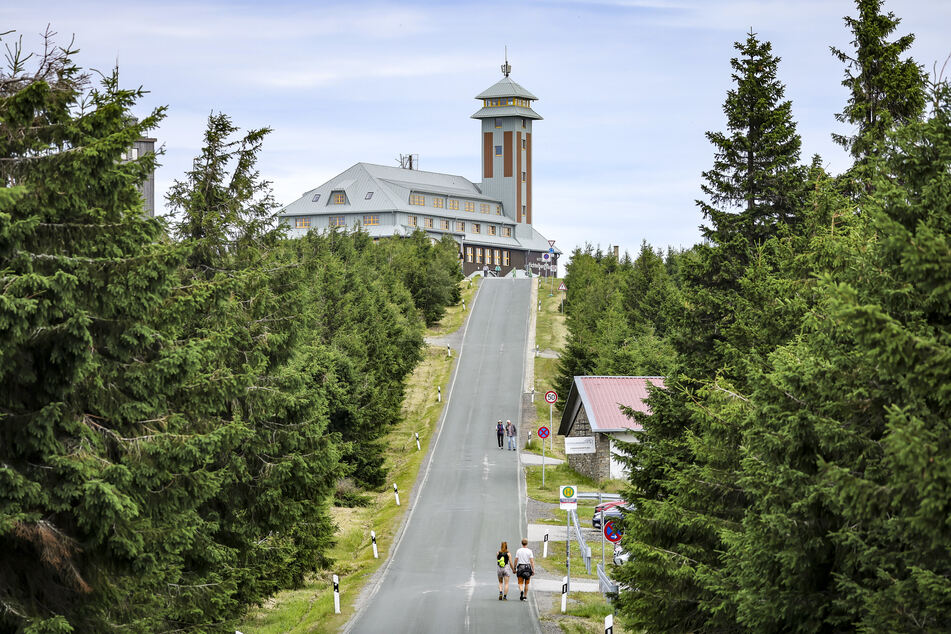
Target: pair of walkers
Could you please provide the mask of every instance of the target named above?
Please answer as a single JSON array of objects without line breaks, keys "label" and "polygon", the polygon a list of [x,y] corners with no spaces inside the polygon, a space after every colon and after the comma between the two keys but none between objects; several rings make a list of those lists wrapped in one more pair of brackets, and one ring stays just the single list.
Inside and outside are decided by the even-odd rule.
[{"label": "pair of walkers", "polygon": [[503,449],[503,438],[508,437],[508,450],[516,450],[516,442],[517,432],[515,427],[509,419],[503,424],[500,418],[496,425],[497,440],[499,449]]},{"label": "pair of walkers", "polygon": [[533,552],[527,547],[528,539],[521,539],[522,547],[516,551],[514,557],[509,554],[507,542],[503,541],[497,556],[497,574],[499,586],[499,600],[507,600],[507,595],[510,571],[516,575],[520,593],[520,600],[527,600],[530,579],[535,573]]}]

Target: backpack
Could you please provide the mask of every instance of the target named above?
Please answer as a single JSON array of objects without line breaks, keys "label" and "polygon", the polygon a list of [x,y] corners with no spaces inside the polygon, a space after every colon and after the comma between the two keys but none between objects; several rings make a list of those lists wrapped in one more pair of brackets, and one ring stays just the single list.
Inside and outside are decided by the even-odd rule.
[{"label": "backpack", "polygon": [[497,563],[500,568],[505,566],[505,557],[500,554],[499,559],[498,557]]}]

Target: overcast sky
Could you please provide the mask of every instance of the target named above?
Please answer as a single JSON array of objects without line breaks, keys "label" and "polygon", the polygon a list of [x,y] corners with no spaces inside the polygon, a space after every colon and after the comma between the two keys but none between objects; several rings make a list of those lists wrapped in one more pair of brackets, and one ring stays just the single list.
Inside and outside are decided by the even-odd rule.
[{"label": "overcast sky", "polygon": [[[168,116],[154,134],[166,148],[157,175],[157,207],[173,179],[180,178],[198,151],[207,116],[213,110],[229,114],[242,129],[272,126],[260,160],[261,175],[272,181],[277,200],[285,205],[359,161],[395,166],[400,153],[418,153],[421,168],[480,180],[480,123],[469,116],[481,106],[473,97],[499,79],[506,45],[513,79],[540,98],[533,106],[544,119],[533,127],[534,225],[566,252],[586,242],[636,252],[643,239],[656,246],[689,246],[698,241],[700,174],[711,166],[713,152],[703,132],[724,129],[723,100],[729,86],[733,44],[751,30],[772,43],[803,142],[802,162],[818,152],[832,173],[847,167],[847,155],[830,141],[832,131],[849,132],[833,118],[846,101],[842,66],[829,52],[830,45],[848,49],[850,38],[841,18],[855,14],[854,3],[846,0],[567,0],[451,2],[143,2],[74,2],[14,0],[0,3],[0,31],[14,29],[32,44],[48,22],[65,44],[74,34],[81,66],[107,70],[118,63],[122,85],[151,91],[136,111],[141,114],[159,105],[168,105]],[[903,20],[897,33],[917,36],[912,55],[930,71],[951,55],[951,0],[885,0],[885,7]]]}]

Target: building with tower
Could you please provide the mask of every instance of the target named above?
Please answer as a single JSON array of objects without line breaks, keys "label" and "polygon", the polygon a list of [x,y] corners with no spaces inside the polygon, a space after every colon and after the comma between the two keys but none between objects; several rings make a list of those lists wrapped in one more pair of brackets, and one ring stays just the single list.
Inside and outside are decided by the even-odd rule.
[{"label": "building with tower", "polygon": [[502,67],[503,79],[476,96],[482,107],[471,117],[481,122],[481,182],[475,183],[461,176],[415,169],[413,157],[402,157],[400,167],[358,163],[282,209],[278,216],[292,237],[313,230],[359,226],[373,237],[407,236],[418,229],[437,240],[448,234],[457,242],[465,275],[488,268],[495,274],[506,275],[514,269],[538,273],[556,265],[560,253],[533,227],[532,182],[532,130],[534,122],[543,119],[532,109],[537,97],[510,78],[511,66],[506,62]]}]

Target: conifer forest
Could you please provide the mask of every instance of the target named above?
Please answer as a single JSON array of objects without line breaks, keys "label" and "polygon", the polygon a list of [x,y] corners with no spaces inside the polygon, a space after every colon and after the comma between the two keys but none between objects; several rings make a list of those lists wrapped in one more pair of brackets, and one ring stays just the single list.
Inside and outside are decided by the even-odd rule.
[{"label": "conifer forest", "polygon": [[[435,243],[424,232],[376,241],[360,230],[339,229],[290,239],[275,218],[280,207],[256,165],[271,129],[242,130],[223,112],[209,115],[200,153],[164,196],[169,215],[149,218],[138,189],[162,156],[126,160],[125,151],[164,119],[163,107],[137,119],[130,114],[144,92],[121,86],[118,71],[98,75],[75,64],[76,45],[49,39],[44,50],[27,51],[7,32],[8,59],[0,72],[0,632],[224,632],[254,605],[328,567],[335,533],[329,507],[352,502],[338,488],[343,479],[368,492],[388,486],[381,437],[398,422],[407,379],[422,357],[424,331],[460,299],[459,245],[449,236]],[[927,69],[907,54],[915,38],[879,0],[859,0],[845,22],[851,47],[830,49],[829,64],[840,64],[848,99],[834,116],[853,131],[834,139],[851,154],[850,168],[828,174],[820,156],[802,157],[794,104],[784,97],[780,52],[753,30],[739,32],[720,130],[707,132],[712,160],[701,178],[702,243],[684,249],[644,244],[635,255],[576,247],[565,270],[567,342],[559,361],[558,393],[567,394],[577,375],[661,375],[666,385],[649,396],[650,414],[630,413],[644,430],[622,449],[629,470],[622,544],[631,558],[615,570],[617,619],[633,632],[951,632],[951,91],[944,68]]]}]

